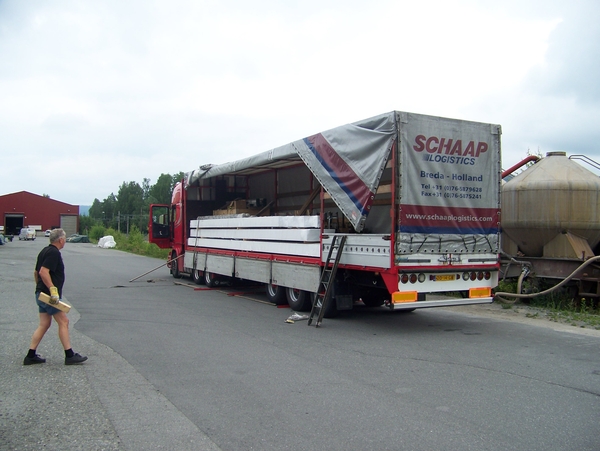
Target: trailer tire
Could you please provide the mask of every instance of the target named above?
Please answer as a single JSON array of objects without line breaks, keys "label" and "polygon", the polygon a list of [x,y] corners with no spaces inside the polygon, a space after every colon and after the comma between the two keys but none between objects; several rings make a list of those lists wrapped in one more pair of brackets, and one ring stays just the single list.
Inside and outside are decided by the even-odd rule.
[{"label": "trailer tire", "polygon": [[371,308],[380,307],[385,303],[385,299],[378,299],[362,298],[362,300],[365,306]]},{"label": "trailer tire", "polygon": [[204,282],[206,286],[211,288],[216,286],[219,284],[219,280],[216,274],[206,271],[204,271]]},{"label": "trailer tire", "polygon": [[182,277],[178,267],[178,260],[174,260],[178,257],[175,251],[173,251],[171,255],[171,273],[174,278],[178,279]]},{"label": "trailer tire", "polygon": [[192,271],[192,278],[195,284],[200,285],[205,284],[203,271],[197,269]]},{"label": "trailer tire", "polygon": [[[331,298],[328,303],[327,307],[323,313],[323,317],[328,319],[335,318],[339,316],[340,312],[337,308],[337,304],[335,298]],[[311,309],[313,304],[316,301],[317,293],[312,293],[311,296]]]},{"label": "trailer tire", "polygon": [[386,295],[389,296],[386,290],[370,290],[363,293],[362,292],[361,299],[363,303],[366,307],[379,307],[384,304]]},{"label": "trailer tire", "polygon": [[266,283],[266,293],[268,300],[276,305],[285,305],[287,301],[286,292],[286,288],[278,285]]},{"label": "trailer tire", "polygon": [[311,297],[309,292],[301,290],[287,287],[285,291],[288,303],[291,308],[296,311],[310,311],[312,306],[311,301]]}]

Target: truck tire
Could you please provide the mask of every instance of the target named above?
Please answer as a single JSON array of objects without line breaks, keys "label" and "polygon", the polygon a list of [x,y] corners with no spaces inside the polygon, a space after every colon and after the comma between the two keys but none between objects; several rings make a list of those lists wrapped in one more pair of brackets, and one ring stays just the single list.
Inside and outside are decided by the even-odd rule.
[{"label": "truck tire", "polygon": [[270,284],[266,284],[266,293],[268,300],[276,305],[285,305],[287,301],[286,292],[286,288],[278,285]]},{"label": "truck tire", "polygon": [[[325,318],[334,318],[338,316],[340,312],[337,308],[336,302],[335,298],[331,298],[329,301],[327,306],[323,314],[324,319]],[[313,303],[316,302],[317,293],[311,293],[311,310]]]},{"label": "truck tire", "polygon": [[203,271],[197,269],[192,271],[192,278],[195,284],[200,285],[205,283]]},{"label": "truck tire", "polygon": [[379,307],[383,305],[385,301],[383,300],[385,299],[362,298],[363,304],[367,307]]},{"label": "truck tire", "polygon": [[211,288],[216,286],[219,284],[219,280],[216,274],[212,273],[208,271],[204,271],[204,282],[207,287],[211,287]]},{"label": "truck tire", "polygon": [[296,311],[310,311],[312,306],[310,294],[306,291],[301,290],[287,287],[285,291],[288,303],[291,308]]},{"label": "truck tire", "polygon": [[182,277],[178,267],[178,261],[173,259],[177,258],[177,254],[174,250],[171,255],[171,260],[175,260],[171,262],[171,273],[174,278],[178,279]]},{"label": "truck tire", "polygon": [[366,307],[379,307],[383,305],[385,301],[386,296],[389,297],[387,290],[367,290],[361,294],[361,299]]}]

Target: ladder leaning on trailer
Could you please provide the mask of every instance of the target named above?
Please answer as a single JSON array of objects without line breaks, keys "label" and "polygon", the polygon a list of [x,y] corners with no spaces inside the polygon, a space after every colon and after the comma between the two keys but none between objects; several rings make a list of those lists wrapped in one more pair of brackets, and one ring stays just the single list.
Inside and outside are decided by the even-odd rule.
[{"label": "ladder leaning on trailer", "polygon": [[[310,326],[316,316],[315,327],[320,327],[324,315],[332,296],[332,284],[334,283],[336,274],[347,236],[343,235],[342,236],[334,235],[332,241],[323,269],[319,283],[319,288],[314,300],[309,318],[307,324]],[[337,248],[337,252],[334,259],[333,252]],[[332,266],[330,267],[332,259],[334,260]],[[336,243],[339,237],[339,244]]]}]

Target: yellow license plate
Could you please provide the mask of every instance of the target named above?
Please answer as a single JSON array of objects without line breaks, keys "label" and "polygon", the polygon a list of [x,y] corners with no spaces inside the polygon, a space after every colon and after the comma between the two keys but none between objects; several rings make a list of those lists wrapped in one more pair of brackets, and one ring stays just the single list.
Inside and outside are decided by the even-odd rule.
[{"label": "yellow license plate", "polygon": [[453,275],[436,275],[435,277],[435,281],[451,281],[455,280],[455,276]]}]

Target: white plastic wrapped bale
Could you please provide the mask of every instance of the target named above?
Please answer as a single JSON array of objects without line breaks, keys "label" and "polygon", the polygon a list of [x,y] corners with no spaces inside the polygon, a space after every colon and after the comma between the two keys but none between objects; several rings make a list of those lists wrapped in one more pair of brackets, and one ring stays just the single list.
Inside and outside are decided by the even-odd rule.
[{"label": "white plastic wrapped bale", "polygon": [[114,248],[116,245],[116,241],[115,243],[114,237],[109,235],[110,236],[105,236],[101,238],[98,242],[98,247],[106,249],[110,248]]}]

